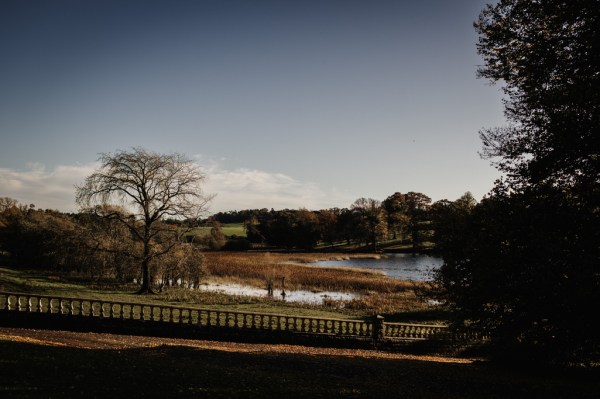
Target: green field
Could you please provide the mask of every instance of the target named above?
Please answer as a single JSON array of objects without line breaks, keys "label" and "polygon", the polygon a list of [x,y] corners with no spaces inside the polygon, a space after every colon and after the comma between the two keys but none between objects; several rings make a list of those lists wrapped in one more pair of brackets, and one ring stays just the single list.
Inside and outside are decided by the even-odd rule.
[{"label": "green field", "polygon": [[[238,237],[246,237],[246,232],[244,228],[244,223],[232,223],[230,224],[222,224],[221,227],[223,234],[227,237],[237,236]],[[203,227],[198,227],[194,229],[190,234],[202,236],[210,234],[212,226],[201,226]]]}]

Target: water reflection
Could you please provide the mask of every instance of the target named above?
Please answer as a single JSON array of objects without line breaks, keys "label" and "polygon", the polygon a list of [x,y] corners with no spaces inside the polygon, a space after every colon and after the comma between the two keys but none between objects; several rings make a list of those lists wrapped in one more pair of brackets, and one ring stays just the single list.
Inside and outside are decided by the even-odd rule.
[{"label": "water reflection", "polygon": [[426,281],[431,280],[431,275],[432,271],[438,269],[442,266],[443,262],[441,258],[425,255],[399,254],[387,254],[379,259],[352,259],[314,262],[314,264],[319,266],[336,267],[357,267],[383,271],[388,277],[406,280],[421,281]]},{"label": "water reflection", "polygon": [[[316,292],[301,290],[286,290],[285,300],[289,302],[297,302],[318,304],[322,304],[324,300],[350,300],[361,296],[357,294],[328,291]],[[267,290],[249,286],[245,286],[237,284],[226,284],[206,283],[199,286],[200,291],[219,292],[231,295],[252,296],[263,297],[267,297]],[[279,300],[281,290],[275,289],[273,297]]]}]

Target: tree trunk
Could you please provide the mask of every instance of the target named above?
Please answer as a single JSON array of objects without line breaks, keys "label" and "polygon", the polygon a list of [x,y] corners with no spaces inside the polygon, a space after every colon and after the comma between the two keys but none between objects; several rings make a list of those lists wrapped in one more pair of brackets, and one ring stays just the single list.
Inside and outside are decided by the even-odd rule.
[{"label": "tree trunk", "polygon": [[149,261],[146,257],[142,262],[142,284],[140,288],[136,293],[139,294],[152,294],[154,293],[151,288],[150,280],[149,265]]},{"label": "tree trunk", "polygon": [[136,294],[154,294],[151,288],[150,274],[149,269],[149,265],[151,257],[150,254],[151,250],[150,243],[150,227],[151,223],[148,222],[148,217],[146,217],[146,221],[145,226],[143,240],[143,255],[141,267],[142,267],[142,284],[140,289]]},{"label": "tree trunk", "polygon": [[148,238],[148,234],[146,232],[146,240],[144,243],[143,258],[141,266],[142,268],[142,284],[140,289],[136,294],[152,294],[154,293],[151,288],[150,274],[149,270],[150,256],[150,247]]}]

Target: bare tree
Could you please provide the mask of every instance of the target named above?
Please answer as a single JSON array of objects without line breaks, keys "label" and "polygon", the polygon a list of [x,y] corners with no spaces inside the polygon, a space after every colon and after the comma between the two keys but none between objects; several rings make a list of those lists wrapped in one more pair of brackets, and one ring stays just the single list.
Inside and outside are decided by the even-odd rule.
[{"label": "bare tree", "polygon": [[177,244],[187,230],[164,223],[166,218],[176,218],[197,222],[206,211],[207,205],[212,198],[203,194],[201,185],[205,180],[205,176],[197,165],[181,154],[159,154],[139,148],[134,148],[129,151],[120,150],[114,153],[101,153],[99,160],[101,166],[92,175],[88,176],[82,186],[76,186],[76,201],[83,210],[107,209],[106,204],[120,205],[128,212],[112,212],[102,213],[103,217],[116,220],[124,225],[130,231],[133,238],[141,244],[141,253],[130,254],[140,261],[142,279],[139,293],[151,293],[151,277],[149,267],[153,260],[170,252]]},{"label": "bare tree", "polygon": [[18,205],[18,201],[12,198],[8,197],[0,197],[0,212],[4,212],[4,211],[17,206]]}]

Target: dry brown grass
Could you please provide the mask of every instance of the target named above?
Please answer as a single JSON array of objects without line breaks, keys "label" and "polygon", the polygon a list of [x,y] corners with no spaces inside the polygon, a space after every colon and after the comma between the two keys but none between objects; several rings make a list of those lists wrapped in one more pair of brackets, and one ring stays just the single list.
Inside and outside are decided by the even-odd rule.
[{"label": "dry brown grass", "polygon": [[[280,289],[281,278],[285,276],[285,288],[291,290],[302,289],[316,292],[325,291],[351,292],[361,294],[360,297],[350,300],[340,300],[325,298],[319,307],[355,315],[387,314],[400,312],[429,310],[433,308],[417,292],[426,287],[421,283],[389,278],[379,272],[368,269],[348,268],[330,268],[310,265],[310,261],[344,259],[349,255],[332,253],[327,254],[317,253],[230,253],[214,252],[205,254],[205,261],[212,280],[221,283],[231,282],[265,288],[267,280],[273,280],[276,289]],[[352,255],[352,257],[372,257],[378,255],[366,254],[364,255]],[[311,307],[316,305],[304,304]]]},{"label": "dry brown grass", "polygon": [[414,288],[417,283],[388,278],[378,272],[366,269],[348,268],[331,268],[309,265],[308,263],[320,260],[341,259],[348,256],[341,254],[297,254],[275,253],[232,253],[214,252],[205,254],[205,263],[211,276],[228,279],[260,287],[264,287],[268,280],[272,280],[276,284],[280,284],[282,278],[285,277],[285,288],[290,289],[298,289],[318,291],[337,291],[363,293],[369,292],[386,293],[394,293],[401,292]]}]

